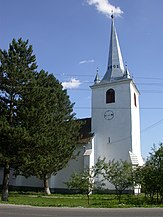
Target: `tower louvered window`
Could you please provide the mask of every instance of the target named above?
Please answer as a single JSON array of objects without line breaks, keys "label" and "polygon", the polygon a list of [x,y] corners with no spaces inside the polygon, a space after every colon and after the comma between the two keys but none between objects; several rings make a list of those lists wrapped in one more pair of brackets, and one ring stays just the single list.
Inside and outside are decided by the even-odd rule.
[{"label": "tower louvered window", "polygon": [[108,91],[107,89],[106,96],[106,103],[114,103],[115,101],[115,91],[113,89],[109,89]]},{"label": "tower louvered window", "polygon": [[136,94],[134,92],[134,104],[136,108],[137,106]]}]

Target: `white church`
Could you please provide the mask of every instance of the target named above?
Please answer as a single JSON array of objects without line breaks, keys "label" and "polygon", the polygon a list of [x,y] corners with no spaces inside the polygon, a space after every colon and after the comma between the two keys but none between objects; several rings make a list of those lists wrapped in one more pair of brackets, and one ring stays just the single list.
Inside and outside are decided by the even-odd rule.
[{"label": "white church", "polygon": [[[115,159],[116,160],[121,160],[119,159],[130,161],[133,165],[143,165],[143,160],[141,155],[140,132],[139,96],[139,92],[127,68],[125,68],[117,35],[114,23],[114,17],[112,16],[110,43],[108,63],[106,72],[101,80],[100,79],[98,73],[95,77],[94,84],[90,87],[92,92],[91,118],[82,119],[81,121],[85,121],[85,124],[81,130],[81,142],[78,146],[75,152],[81,152],[77,158],[78,159],[70,160],[67,167],[58,172],[56,176],[52,176],[49,181],[49,186],[52,192],[64,192],[67,187],[64,183],[69,180],[72,173],[81,171],[85,168],[90,168],[96,164],[98,158],[106,158],[107,161]],[[10,185],[14,187],[37,188],[43,187],[43,181],[33,177],[27,179],[21,176],[10,178]]]}]

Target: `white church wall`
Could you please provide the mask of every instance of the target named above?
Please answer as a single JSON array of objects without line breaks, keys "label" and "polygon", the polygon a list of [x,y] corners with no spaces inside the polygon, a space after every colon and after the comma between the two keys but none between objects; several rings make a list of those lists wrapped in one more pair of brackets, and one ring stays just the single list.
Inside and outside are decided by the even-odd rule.
[{"label": "white church wall", "polygon": [[44,187],[43,182],[43,180],[41,180],[33,176],[29,177],[30,178],[26,178],[23,176],[17,176],[15,179],[15,184],[12,186],[20,186],[29,187],[38,188],[42,188]]},{"label": "white church wall", "polygon": [[[133,153],[138,157],[139,165],[143,165],[143,160],[141,154],[140,134],[140,118],[139,101],[139,93],[133,84],[133,83],[130,84],[131,92],[131,111],[132,123],[131,127],[132,135],[132,153]],[[134,96],[135,94],[135,98]]]},{"label": "white church wall", "polygon": [[72,159],[70,160],[65,168],[58,172],[56,176],[52,176],[50,180],[49,179],[50,187],[51,188],[56,188],[58,189],[63,188],[67,188],[66,184],[64,183],[66,182],[70,179],[71,175],[75,172],[79,172],[83,171],[84,167],[84,158],[83,156],[84,152],[84,148],[82,144],[78,145],[76,151],[75,149],[74,155],[76,155],[79,151],[79,156],[76,157],[76,159]]},{"label": "white church wall", "polygon": [[[25,176],[20,176],[20,175],[15,177],[14,172],[11,168],[10,172],[9,183],[10,186],[17,187],[23,186],[26,187],[43,187],[43,181],[33,176],[28,178],[23,177]],[[3,168],[1,168],[0,171],[0,184],[2,184],[3,176]]]},{"label": "white church wall", "polygon": [[95,163],[94,154],[95,154],[94,151],[94,138],[93,136],[92,140],[91,144],[90,142],[91,146],[92,152],[90,156],[90,166],[88,167],[92,168],[93,167]]}]

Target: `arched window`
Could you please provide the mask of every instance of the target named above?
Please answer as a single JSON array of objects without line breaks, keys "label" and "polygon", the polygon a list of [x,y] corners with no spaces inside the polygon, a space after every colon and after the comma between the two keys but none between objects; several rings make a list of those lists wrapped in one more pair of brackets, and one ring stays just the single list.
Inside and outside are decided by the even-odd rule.
[{"label": "arched window", "polygon": [[134,92],[134,104],[136,108],[137,106],[136,94]]},{"label": "arched window", "polygon": [[106,103],[114,103],[115,101],[115,91],[113,89],[109,89],[108,91],[107,89],[106,96]]}]

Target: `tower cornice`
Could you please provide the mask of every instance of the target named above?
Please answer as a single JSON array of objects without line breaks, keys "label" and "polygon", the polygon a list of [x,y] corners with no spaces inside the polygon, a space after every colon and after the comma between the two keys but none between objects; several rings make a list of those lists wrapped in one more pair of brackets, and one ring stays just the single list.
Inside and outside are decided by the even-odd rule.
[{"label": "tower cornice", "polygon": [[132,83],[132,84],[134,87],[137,93],[140,95],[140,93],[135,83],[132,78],[125,78],[127,79],[115,80],[108,82],[102,82],[95,84],[94,84],[91,86],[89,87],[92,89],[104,88],[106,87],[108,88],[109,86],[113,86],[111,87],[126,83]]}]

